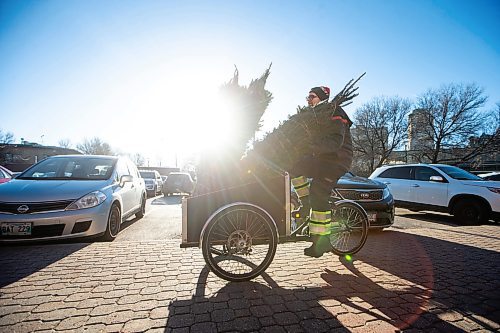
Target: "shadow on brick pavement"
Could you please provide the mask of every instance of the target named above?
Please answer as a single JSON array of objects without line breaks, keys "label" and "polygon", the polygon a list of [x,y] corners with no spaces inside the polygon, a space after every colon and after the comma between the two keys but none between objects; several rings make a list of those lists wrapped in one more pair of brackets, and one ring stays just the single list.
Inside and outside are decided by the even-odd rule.
[{"label": "shadow on brick pavement", "polygon": [[[21,315],[28,316],[35,305],[29,306],[27,293],[33,298],[57,296],[60,303],[79,309],[89,307],[87,298],[95,298],[94,290],[108,285],[111,292],[101,291],[95,307],[104,299],[110,307],[121,307],[117,315],[127,315],[128,303],[119,301],[132,297],[134,304],[157,303],[139,312],[147,318],[142,319],[134,317],[118,322],[125,332],[134,324],[138,331],[183,332],[237,331],[384,332],[400,331],[451,332],[498,331],[500,314],[500,253],[495,233],[476,234],[473,229],[454,228],[452,232],[448,230],[403,232],[394,230],[371,234],[365,246],[350,262],[329,254],[317,259],[303,257],[302,250],[306,243],[281,243],[273,262],[263,275],[250,282],[232,283],[220,279],[208,271],[199,249],[179,249],[177,243],[140,242],[20,246],[1,247],[0,270],[2,312],[0,316],[0,331],[6,328],[5,323],[15,328],[22,323]],[[55,308],[38,315],[42,317],[53,317],[54,321],[30,321],[39,330],[55,328],[63,318],[56,317],[63,309]],[[82,330],[92,326],[92,320],[101,320],[99,328],[107,329],[107,319],[108,314],[82,316],[73,329]],[[80,280],[76,280],[66,271],[80,273]],[[74,296],[72,290],[78,290],[80,283],[88,284]],[[136,289],[134,279],[140,279],[141,289]],[[147,289],[155,289],[154,296]]]},{"label": "shadow on brick pavement", "polygon": [[[0,245],[0,251],[2,258],[0,261],[2,274],[0,274],[0,288],[22,279],[42,269],[47,266],[60,260],[80,250],[89,245],[88,243],[68,244],[62,247],[58,244],[53,244],[53,242],[46,242],[42,245],[26,245],[26,243],[11,244],[4,244]],[[34,256],[33,252],[34,248],[39,249]],[[10,250],[4,250],[8,245]]]},{"label": "shadow on brick pavement", "polygon": [[[173,301],[169,307],[169,315],[165,332],[188,329],[192,332],[249,331],[295,332],[406,331],[469,332],[480,330],[495,330],[500,308],[498,286],[500,255],[496,252],[428,237],[392,231],[372,235],[370,241],[353,262],[340,258],[343,265],[351,274],[339,273],[326,269],[320,276],[327,285],[319,287],[282,288],[266,273],[262,276],[266,283],[250,282],[228,283],[210,297],[206,297],[204,291],[209,273],[206,266],[200,274],[195,295],[191,300]],[[356,267],[361,263],[371,265],[370,278]],[[380,271],[380,281],[374,271]]]}]

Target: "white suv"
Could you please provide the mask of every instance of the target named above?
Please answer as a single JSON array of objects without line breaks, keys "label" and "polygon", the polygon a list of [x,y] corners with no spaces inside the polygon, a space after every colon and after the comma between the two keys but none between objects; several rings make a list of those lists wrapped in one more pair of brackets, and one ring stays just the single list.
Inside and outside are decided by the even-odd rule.
[{"label": "white suv", "polygon": [[415,211],[424,210],[446,212],[454,215],[458,222],[466,224],[477,224],[492,219],[498,221],[500,217],[500,181],[487,181],[464,170],[457,167],[440,164],[405,164],[403,165],[389,165],[378,168],[371,174],[369,178],[385,183],[389,188],[395,200],[396,206],[410,209]]}]

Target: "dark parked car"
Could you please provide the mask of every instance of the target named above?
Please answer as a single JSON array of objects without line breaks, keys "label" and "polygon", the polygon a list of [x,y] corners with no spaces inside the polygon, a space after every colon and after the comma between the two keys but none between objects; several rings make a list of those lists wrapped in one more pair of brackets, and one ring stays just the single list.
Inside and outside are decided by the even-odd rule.
[{"label": "dark parked car", "polygon": [[175,193],[192,195],[194,190],[195,184],[189,173],[171,172],[168,176],[166,182],[164,183],[162,191],[165,196],[168,196]]},{"label": "dark parked car", "polygon": [[[391,226],[394,222],[394,200],[387,186],[380,182],[363,177],[357,176],[349,172],[342,176],[339,180],[336,187],[332,191],[332,201],[345,199],[352,200],[358,203],[364,208],[367,213],[370,225],[370,229],[381,230]],[[292,197],[292,206],[295,200]]]}]

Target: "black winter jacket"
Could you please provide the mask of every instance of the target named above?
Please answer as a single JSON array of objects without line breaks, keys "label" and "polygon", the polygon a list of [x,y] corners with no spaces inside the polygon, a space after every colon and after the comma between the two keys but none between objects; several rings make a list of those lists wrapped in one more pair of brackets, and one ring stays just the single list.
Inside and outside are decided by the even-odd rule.
[{"label": "black winter jacket", "polygon": [[[318,159],[325,165],[325,169],[333,168],[342,173],[346,172],[351,168],[353,157],[353,152],[351,135],[350,130],[352,123],[345,111],[340,106],[334,110],[330,103],[323,103],[307,111],[315,113],[321,123],[321,135],[314,139],[311,145],[311,152],[314,158]],[[328,169],[324,171],[328,174]]]}]

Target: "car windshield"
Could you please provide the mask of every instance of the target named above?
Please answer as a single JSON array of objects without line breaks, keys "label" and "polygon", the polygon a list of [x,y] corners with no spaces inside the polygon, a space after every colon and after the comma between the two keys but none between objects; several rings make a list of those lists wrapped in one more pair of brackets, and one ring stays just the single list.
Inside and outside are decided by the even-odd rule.
[{"label": "car windshield", "polygon": [[156,177],[154,172],[144,171],[140,171],[140,174],[142,178],[155,179]]},{"label": "car windshield", "polygon": [[468,180],[479,181],[483,181],[484,179],[457,167],[451,166],[438,166],[436,167],[445,173],[452,178],[459,180]]},{"label": "car windshield", "polygon": [[117,160],[113,158],[100,158],[85,156],[65,156],[63,157],[54,157],[48,158],[36,164],[16,177],[16,179],[51,180],[105,180],[110,178]]}]

